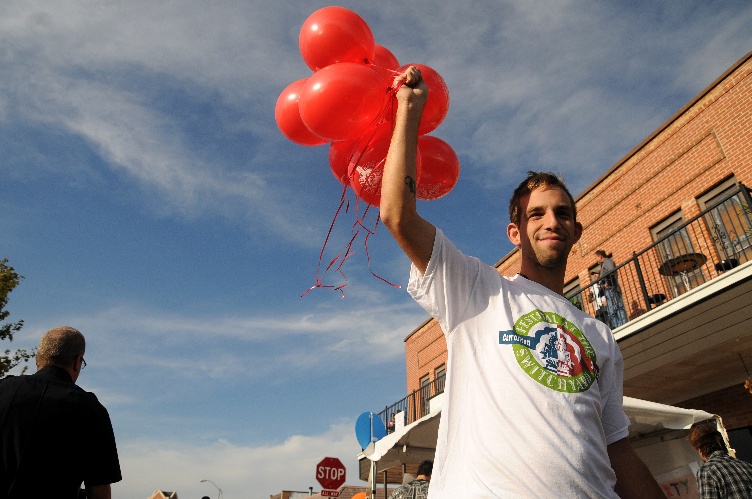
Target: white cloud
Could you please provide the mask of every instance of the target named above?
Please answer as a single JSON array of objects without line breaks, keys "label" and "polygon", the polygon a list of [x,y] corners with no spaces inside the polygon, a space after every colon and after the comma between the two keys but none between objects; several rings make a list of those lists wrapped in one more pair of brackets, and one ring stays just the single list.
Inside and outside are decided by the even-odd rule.
[{"label": "white cloud", "polygon": [[[258,154],[258,162],[238,171],[228,170],[225,157],[200,158],[178,118],[154,105],[159,92],[181,90],[194,95],[197,104],[216,91],[242,108],[258,97],[255,91],[273,88],[271,68],[279,69],[280,28],[286,25],[283,9],[270,10],[267,15],[259,15],[254,9],[192,3],[189,10],[183,2],[104,3],[100,2],[15,2],[0,21],[0,42],[6,47],[0,55],[4,76],[4,94],[13,95],[12,116],[85,140],[110,167],[145,187],[145,202],[159,211],[169,210],[189,217],[208,212],[254,222],[246,225],[251,231],[263,230],[297,243],[310,244],[316,235],[307,212],[297,209],[298,202],[268,167],[268,157]],[[251,138],[254,129],[265,142],[269,139],[269,126],[259,127],[250,120],[247,131],[227,129],[226,133],[246,133]],[[3,98],[0,117],[10,115]],[[172,83],[173,90],[159,89],[165,83]],[[273,109],[273,100],[267,92],[269,108]],[[236,127],[231,121],[221,126]],[[158,198],[147,194],[156,191]]]},{"label": "white cloud", "polygon": [[427,315],[412,302],[389,305],[371,296],[368,307],[358,307],[354,291],[349,302],[315,307],[316,310],[293,312],[282,315],[276,313],[223,316],[160,312],[135,306],[124,306],[57,320],[72,324],[87,334],[87,350],[90,354],[90,363],[105,363],[112,369],[139,371],[158,365],[172,376],[207,376],[213,379],[248,378],[276,378],[282,375],[295,377],[327,361],[335,354],[340,368],[350,365],[375,365],[396,360],[404,355],[404,339]]},{"label": "white cloud", "polygon": [[[225,498],[240,497],[255,499],[264,499],[283,490],[307,491],[310,485],[317,491],[321,489],[315,478],[315,466],[325,457],[338,457],[347,468],[347,485],[366,485],[359,480],[356,456],[360,451],[354,432],[354,422],[340,422],[332,425],[325,433],[314,435],[291,435],[282,442],[259,446],[248,446],[221,441],[206,445],[187,441],[176,442],[155,440],[118,443],[123,481],[113,486],[113,497],[148,497],[155,489],[177,491],[179,496],[189,498],[216,495],[216,489],[209,483],[200,483],[202,479],[211,480],[222,489]],[[305,408],[290,407],[305,417]]]}]

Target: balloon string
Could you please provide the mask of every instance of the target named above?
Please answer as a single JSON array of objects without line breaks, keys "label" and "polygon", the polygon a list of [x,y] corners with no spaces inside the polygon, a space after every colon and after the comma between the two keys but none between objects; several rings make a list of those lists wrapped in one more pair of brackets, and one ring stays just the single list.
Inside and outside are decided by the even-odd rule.
[{"label": "balloon string", "polygon": [[[346,186],[344,187],[340,202],[331,223],[323,244],[320,253],[317,268],[314,274],[315,284],[305,291],[301,296],[302,297],[308,294],[312,289],[319,288],[334,288],[330,285],[325,285],[321,282],[323,277],[339,256],[338,254],[320,277],[319,274],[324,253],[329,241],[336,221],[342,208],[347,200],[346,213],[349,208],[349,202],[346,197]],[[344,291],[342,297],[344,300]]]},{"label": "balloon string", "polygon": [[[325,270],[321,273],[321,268],[325,251],[329,243],[334,227],[344,206],[346,214],[350,210],[350,202],[347,198],[347,184],[345,184],[342,193],[339,205],[334,215],[320,252],[316,271],[313,276],[315,284],[307,289],[300,297],[306,296],[312,290],[318,288],[326,288],[340,291],[343,300],[345,296],[344,289],[348,284],[348,280],[343,270],[344,263],[356,253],[353,249],[353,244],[363,229],[366,233],[364,240],[364,245],[369,272],[378,279],[396,288],[401,288],[401,286],[390,282],[373,271],[368,243],[369,238],[376,233],[380,220],[380,215],[377,215],[376,220],[372,229],[366,226],[366,218],[373,205],[367,203],[362,215],[359,215],[359,204],[361,200],[356,196],[354,208],[355,220],[351,228],[352,236],[343,250],[330,261]],[[357,166],[375,136],[377,126],[387,121],[387,113],[393,110],[393,103],[391,98],[387,98],[385,104],[380,112],[369,127],[372,131],[369,137],[362,136],[358,139],[348,160],[348,165],[353,164]],[[323,284],[323,279],[332,269],[342,276],[344,283],[336,285]],[[388,87],[386,95],[395,94],[405,81],[401,81],[394,87]],[[356,169],[352,167],[348,173],[348,185]],[[388,70],[396,75],[400,74],[399,72]],[[339,262],[334,270],[333,266]]]},{"label": "balloon string", "polygon": [[373,232],[370,232],[365,236],[364,241],[365,250],[368,264],[369,272],[375,277],[395,288],[400,289],[403,287],[401,285],[395,284],[389,281],[377,274],[372,270],[368,245],[368,239],[371,235],[376,233],[376,230],[380,220],[380,215],[379,215],[374,226]]}]

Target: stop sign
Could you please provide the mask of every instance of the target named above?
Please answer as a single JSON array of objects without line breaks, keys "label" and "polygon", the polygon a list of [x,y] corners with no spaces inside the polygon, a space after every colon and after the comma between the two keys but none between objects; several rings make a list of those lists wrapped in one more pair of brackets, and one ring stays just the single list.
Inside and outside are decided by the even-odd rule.
[{"label": "stop sign", "polygon": [[316,466],[316,479],[322,487],[324,489],[336,490],[344,484],[346,479],[346,469],[345,467],[338,458],[326,457]]}]

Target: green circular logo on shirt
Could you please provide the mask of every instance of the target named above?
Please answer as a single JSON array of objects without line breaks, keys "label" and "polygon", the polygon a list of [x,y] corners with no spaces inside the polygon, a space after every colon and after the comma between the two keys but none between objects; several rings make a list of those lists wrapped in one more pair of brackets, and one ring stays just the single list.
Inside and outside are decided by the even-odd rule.
[{"label": "green circular logo on shirt", "polygon": [[511,344],[518,364],[528,376],[543,386],[560,392],[577,393],[586,391],[597,379],[599,371],[596,361],[596,353],[589,341],[578,327],[570,321],[556,313],[534,310],[522,316],[515,322],[514,331],[500,331],[500,344]]}]

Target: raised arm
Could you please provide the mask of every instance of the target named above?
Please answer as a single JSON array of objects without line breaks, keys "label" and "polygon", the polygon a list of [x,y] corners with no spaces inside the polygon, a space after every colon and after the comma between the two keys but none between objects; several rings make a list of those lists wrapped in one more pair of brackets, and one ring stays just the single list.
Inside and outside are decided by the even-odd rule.
[{"label": "raised arm", "polygon": [[409,258],[421,273],[425,272],[431,256],[436,231],[435,227],[418,214],[416,204],[416,159],[419,125],[425,103],[428,96],[428,87],[422,79],[418,68],[410,67],[407,71],[395,79],[395,83],[404,82],[397,93],[398,105],[390,147],[387,155],[382,182],[380,209],[380,215],[384,224]]}]

